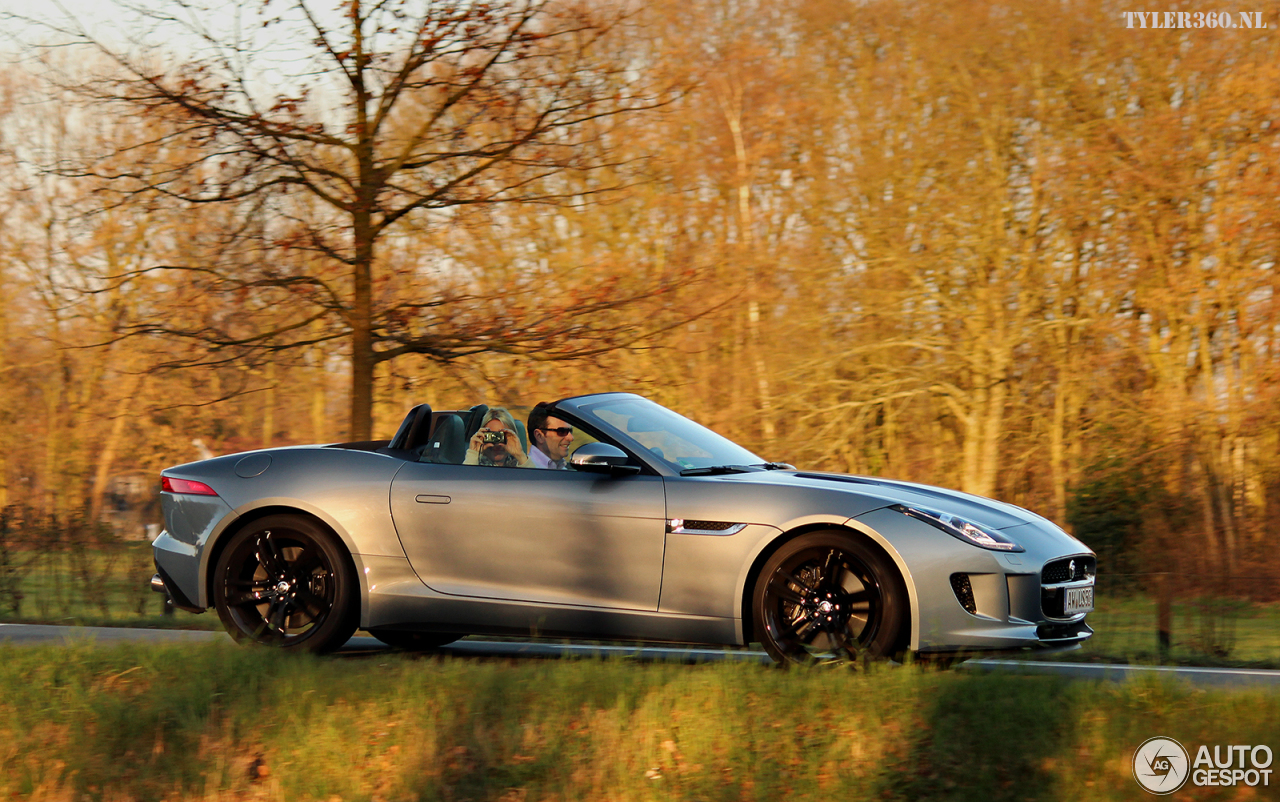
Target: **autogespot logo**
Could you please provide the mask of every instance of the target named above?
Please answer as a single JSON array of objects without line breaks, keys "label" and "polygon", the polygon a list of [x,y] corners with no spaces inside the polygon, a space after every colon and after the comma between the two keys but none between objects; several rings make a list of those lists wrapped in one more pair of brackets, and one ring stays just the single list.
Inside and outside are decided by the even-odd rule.
[{"label": "autogespot logo", "polygon": [[1269,745],[1250,745],[1214,744],[1211,751],[1208,744],[1199,745],[1194,760],[1190,759],[1188,751],[1177,741],[1166,737],[1155,737],[1143,742],[1134,753],[1132,767],[1135,780],[1148,792],[1159,795],[1171,794],[1184,786],[1188,780],[1196,787],[1240,786],[1269,787],[1272,773],[1273,753]]},{"label": "autogespot logo", "polygon": [[1164,737],[1153,737],[1142,743],[1134,753],[1133,762],[1133,774],[1140,787],[1151,793],[1161,795],[1173,793],[1179,789],[1186,783],[1189,773],[1189,757],[1187,752],[1179,742],[1173,739]]}]

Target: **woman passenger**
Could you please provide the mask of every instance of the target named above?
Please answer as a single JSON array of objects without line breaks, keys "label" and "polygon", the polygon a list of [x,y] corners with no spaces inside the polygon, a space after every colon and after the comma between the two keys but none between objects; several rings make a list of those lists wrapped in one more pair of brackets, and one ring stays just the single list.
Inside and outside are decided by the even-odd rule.
[{"label": "woman passenger", "polygon": [[499,407],[488,409],[484,417],[481,427],[470,439],[469,446],[462,464],[467,465],[510,467],[525,467],[529,465],[529,458],[524,452],[518,435],[516,431],[514,419],[506,409]]}]

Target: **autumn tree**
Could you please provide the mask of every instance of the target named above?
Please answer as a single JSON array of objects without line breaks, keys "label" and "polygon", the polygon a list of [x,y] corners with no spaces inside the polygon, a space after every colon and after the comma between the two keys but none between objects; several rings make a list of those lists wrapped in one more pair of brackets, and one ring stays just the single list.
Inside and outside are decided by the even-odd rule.
[{"label": "autumn tree", "polygon": [[[0,357],[6,413],[33,425],[6,429],[12,496],[45,477],[91,491],[108,472],[199,456],[193,438],[217,452],[336,437],[357,308],[355,213],[364,208],[374,240],[366,277],[376,425],[384,430],[412,398],[445,408],[611,388],[641,391],[770,457],[803,466],[900,477],[989,493],[1069,523],[1074,509],[1096,524],[1123,498],[1145,499],[1129,542],[1175,566],[1179,554],[1242,575],[1272,552],[1266,521],[1280,502],[1280,295],[1277,291],[1276,97],[1255,88],[1276,75],[1276,39],[1266,30],[1127,30],[1105,2],[1075,4],[1069,13],[1029,1],[948,0],[930,5],[832,0],[654,0],[643,5],[644,38],[609,26],[607,56],[555,5],[541,6],[523,29],[552,37],[470,50],[471,62],[439,57],[389,98],[416,28],[364,5],[366,35],[380,22],[388,35],[351,47],[352,16],[299,17],[301,7],[272,4],[267,28],[211,21],[205,40],[177,34],[145,59],[123,45],[138,69],[63,83],[113,108],[146,110],[64,149],[58,172],[107,184],[42,183],[51,204],[83,210],[84,221],[41,216],[30,191],[0,197],[0,274],[11,335]],[[587,86],[609,114],[518,138],[535,104]],[[72,307],[46,305],[45,255],[86,290]],[[354,110],[355,52],[371,53],[364,129]],[[284,42],[298,21],[346,36],[345,45]],[[646,88],[670,81],[690,87],[655,115],[626,112],[667,98]],[[128,404],[129,370],[154,368],[142,402]],[[108,341],[112,328],[136,335],[93,354],[53,346]],[[621,349],[636,334],[679,322],[672,311],[703,316]],[[115,459],[109,459],[116,409],[129,408]],[[561,65],[581,51],[601,82]],[[66,102],[70,128],[101,116]],[[468,41],[496,43],[497,28],[475,25]],[[216,56],[253,51],[258,70]],[[226,398],[193,414],[167,405]],[[594,358],[552,365],[538,360],[593,351]],[[462,93],[439,115],[441,86]],[[42,125],[26,106],[9,117]],[[571,75],[567,85],[528,80]]]},{"label": "autumn tree", "polygon": [[[118,5],[138,34],[119,40],[68,19],[44,21],[45,41],[89,48],[108,57],[112,67],[89,82],[55,72],[49,76],[96,102],[97,113],[141,115],[166,123],[158,142],[192,156],[161,171],[127,165],[118,152],[52,165],[59,174],[104,182],[121,203],[158,196],[176,198],[195,210],[215,204],[234,204],[239,219],[214,242],[193,243],[190,259],[106,276],[122,286],[158,269],[172,272],[176,298],[218,297],[226,307],[222,314],[197,316],[174,304],[121,325],[122,334],[157,333],[195,341],[220,354],[275,351],[341,341],[351,358],[350,437],[370,438],[375,367],[409,353],[443,362],[490,350],[549,360],[605,350],[638,335],[609,311],[655,292],[614,293],[596,277],[552,276],[527,263],[500,288],[476,291],[478,266],[455,263],[439,253],[397,253],[397,237],[409,221],[445,228],[462,224],[465,210],[516,203],[580,204],[628,179],[613,170],[587,188],[569,188],[564,177],[615,167],[608,147],[623,119],[669,100],[654,67],[629,59],[625,35],[632,18],[614,5],[563,0],[516,0],[500,3],[355,0],[329,6],[307,0],[205,6],[189,0]],[[548,283],[562,287],[555,295],[537,292]]]}]

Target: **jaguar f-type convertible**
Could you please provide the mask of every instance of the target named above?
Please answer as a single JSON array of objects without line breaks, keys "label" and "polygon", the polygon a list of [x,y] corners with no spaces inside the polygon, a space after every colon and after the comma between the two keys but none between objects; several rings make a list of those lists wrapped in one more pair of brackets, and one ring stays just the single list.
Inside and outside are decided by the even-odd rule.
[{"label": "jaguar f-type convertible", "polygon": [[805,470],[769,462],[687,418],[633,393],[604,393],[557,400],[548,412],[559,421],[564,462],[537,469],[530,460],[478,459],[477,444],[515,437],[510,453],[527,455],[530,432],[503,408],[433,412],[427,404],[412,408],[392,440],[269,449],[212,458],[163,470],[162,495],[166,529],[154,542],[155,590],[166,592],[178,608],[198,613],[213,607],[235,639],[319,652],[337,649],[360,627],[393,647],[430,649],[471,634],[739,645],[757,642],[779,662],[850,661],[857,658],[1070,646],[1089,637],[1096,564],[1094,552],[1051,522],[1017,506],[922,484]]}]

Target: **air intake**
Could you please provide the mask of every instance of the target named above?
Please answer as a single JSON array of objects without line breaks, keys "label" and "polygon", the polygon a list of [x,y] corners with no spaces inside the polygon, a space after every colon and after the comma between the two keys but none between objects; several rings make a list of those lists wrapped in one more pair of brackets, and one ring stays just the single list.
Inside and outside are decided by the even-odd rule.
[{"label": "air intake", "polygon": [[961,573],[951,574],[950,580],[953,590],[958,601],[965,610],[971,614],[976,614],[976,603],[968,574]]}]

